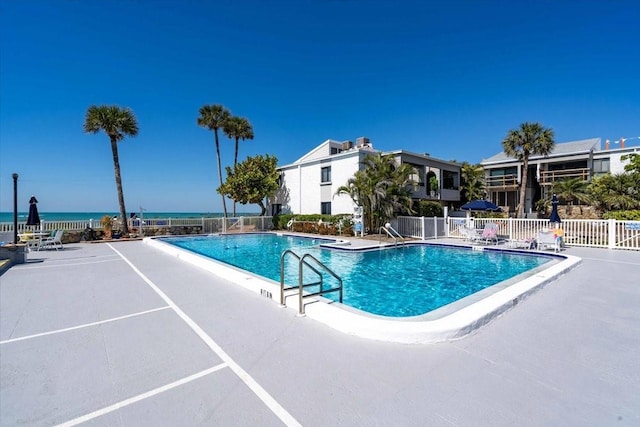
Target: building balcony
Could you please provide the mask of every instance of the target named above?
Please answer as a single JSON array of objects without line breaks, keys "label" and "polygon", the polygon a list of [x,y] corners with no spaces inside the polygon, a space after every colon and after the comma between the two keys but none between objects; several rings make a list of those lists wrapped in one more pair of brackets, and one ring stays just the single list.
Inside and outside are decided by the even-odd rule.
[{"label": "building balcony", "polygon": [[485,182],[485,187],[488,189],[510,189],[517,188],[519,185],[517,178],[517,175],[509,174],[510,175],[494,176],[486,177]]},{"label": "building balcony", "polygon": [[539,181],[540,185],[551,185],[558,180],[562,180],[572,178],[579,178],[585,181],[589,179],[590,173],[588,168],[578,168],[574,169],[568,169],[548,171],[540,171],[540,179]]}]

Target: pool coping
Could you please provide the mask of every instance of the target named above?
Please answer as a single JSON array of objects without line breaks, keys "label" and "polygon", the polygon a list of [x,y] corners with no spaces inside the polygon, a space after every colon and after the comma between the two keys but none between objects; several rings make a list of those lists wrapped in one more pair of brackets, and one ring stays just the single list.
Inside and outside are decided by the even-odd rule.
[{"label": "pool coping", "polygon": [[[370,314],[320,297],[305,298],[305,315],[343,333],[369,339],[389,342],[409,344],[425,344],[459,339],[472,333],[518,304],[523,300],[581,263],[581,258],[565,254],[551,254],[537,251],[492,247],[473,247],[468,245],[442,244],[425,241],[415,241],[410,244],[454,247],[464,249],[514,253],[551,257],[560,260],[546,268],[534,269],[534,273],[515,283],[506,286],[501,282],[488,288],[503,287],[479,300],[464,304],[460,309],[447,313],[451,306],[482,292],[475,293],[463,299],[423,315],[404,318],[393,318]],[[145,237],[142,242],[161,251],[214,274],[274,301],[280,304],[280,287],[279,283],[227,264],[167,243],[157,237]],[[298,312],[298,295],[296,289],[285,292],[285,305],[288,299],[294,297],[294,302],[285,306]],[[341,245],[332,249],[355,251],[379,249],[385,246],[372,244],[348,249]],[[445,313],[434,319],[432,312]]]}]

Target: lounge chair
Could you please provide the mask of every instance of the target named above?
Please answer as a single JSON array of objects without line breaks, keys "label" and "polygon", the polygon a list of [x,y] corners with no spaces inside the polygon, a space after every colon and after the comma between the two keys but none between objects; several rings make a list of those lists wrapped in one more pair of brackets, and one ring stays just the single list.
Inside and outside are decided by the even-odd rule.
[{"label": "lounge chair", "polygon": [[41,240],[38,250],[43,249],[55,248],[57,252],[59,246],[63,250],[62,239],[65,230],[57,230],[53,236],[48,237]]},{"label": "lounge chair", "polygon": [[473,243],[473,242],[477,242],[481,240],[482,238],[482,232],[472,227],[465,226],[461,226],[459,230],[460,230],[460,234],[464,237],[464,239]]},{"label": "lounge chair", "polygon": [[562,237],[557,233],[553,230],[543,230],[538,232],[537,239],[537,249],[540,250],[552,248],[554,252],[558,252],[561,248]]},{"label": "lounge chair", "polygon": [[481,239],[485,242],[483,243],[495,242],[495,244],[498,244],[498,225],[495,223],[486,223],[484,228],[482,232]]}]

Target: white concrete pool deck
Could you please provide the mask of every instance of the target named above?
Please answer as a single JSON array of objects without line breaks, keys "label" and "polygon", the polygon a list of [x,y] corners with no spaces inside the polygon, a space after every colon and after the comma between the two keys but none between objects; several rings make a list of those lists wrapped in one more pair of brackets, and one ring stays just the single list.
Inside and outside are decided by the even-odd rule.
[{"label": "white concrete pool deck", "polygon": [[566,426],[639,425],[640,417],[640,253],[571,247],[564,253],[582,258],[582,263],[474,333],[459,340],[430,344],[403,345],[345,335],[309,317],[298,317],[293,310],[281,309],[272,301],[138,241],[107,244],[70,244],[63,251],[30,252],[28,264],[13,266],[0,277],[0,425],[163,425],[192,425],[425,426],[476,426],[559,425]]}]

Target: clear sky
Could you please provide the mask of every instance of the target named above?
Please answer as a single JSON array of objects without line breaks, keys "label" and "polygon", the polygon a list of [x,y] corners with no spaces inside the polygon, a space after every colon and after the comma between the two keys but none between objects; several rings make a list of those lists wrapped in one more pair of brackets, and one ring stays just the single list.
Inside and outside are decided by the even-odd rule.
[{"label": "clear sky", "polygon": [[[276,155],[281,165],[291,163],[326,139],[351,140],[367,135],[376,149],[424,152],[446,160],[477,162],[501,151],[501,141],[508,131],[525,121],[536,121],[555,130],[557,143],[596,137],[606,140],[640,136],[640,4],[637,0],[513,1],[442,0],[438,1],[293,0],[289,1],[103,0],[0,0],[0,212],[13,210],[12,173],[19,173],[19,210],[27,210],[30,194],[38,196],[40,211],[118,211],[110,144],[105,134],[83,134],[84,115],[89,105],[114,104],[131,108],[139,121],[139,135],[118,143],[127,211],[137,211],[141,205],[150,211],[221,212],[213,133],[195,125],[200,106],[219,103],[253,123],[255,140],[241,142],[239,158],[265,153]],[[221,136],[223,166],[233,164],[233,141]],[[240,212],[258,212],[257,206],[240,207]]]}]

